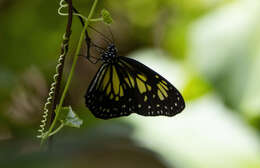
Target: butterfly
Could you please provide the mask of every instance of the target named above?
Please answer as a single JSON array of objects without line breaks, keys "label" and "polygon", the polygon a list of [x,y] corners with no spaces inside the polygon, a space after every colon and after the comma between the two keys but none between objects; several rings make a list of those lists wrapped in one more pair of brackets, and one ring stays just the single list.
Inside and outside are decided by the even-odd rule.
[{"label": "butterfly", "polygon": [[[100,60],[103,62],[92,81],[85,95],[85,101],[86,105],[96,118],[109,119],[123,116],[127,116],[133,113],[136,113],[145,116],[157,116],[161,115],[168,116],[173,116],[181,112],[185,107],[184,99],[180,93],[173,85],[160,75],[145,65],[133,59],[121,56],[118,55],[117,49],[112,41],[103,34],[92,27],[88,26],[90,28],[103,36],[108,44],[108,48],[104,49],[93,43],[88,34],[87,30],[85,30],[85,39],[87,46],[87,54],[86,58],[91,62],[95,64]],[[90,46],[93,45],[100,51],[101,51],[101,58],[90,57]],[[85,23],[82,18],[77,15],[83,27]],[[79,12],[72,6],[73,12],[79,14]],[[95,63],[89,58],[96,58]],[[113,35],[110,30],[110,32],[113,38]]]},{"label": "butterfly", "polygon": [[133,113],[145,116],[157,116],[161,115],[166,116],[173,116],[181,112],[185,107],[185,103],[183,98],[179,91],[167,80],[156,72],[143,64],[133,59],[127,57],[119,56],[118,51],[114,44],[110,43],[101,53],[100,59],[102,63],[96,74],[92,80],[88,89],[85,95],[85,101],[86,105],[96,118],[109,119],[123,116],[127,116]]}]

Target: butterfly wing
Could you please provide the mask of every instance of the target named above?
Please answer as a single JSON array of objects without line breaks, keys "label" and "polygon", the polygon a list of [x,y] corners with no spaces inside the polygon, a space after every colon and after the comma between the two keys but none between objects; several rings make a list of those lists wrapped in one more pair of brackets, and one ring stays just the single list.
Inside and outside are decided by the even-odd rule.
[{"label": "butterfly wing", "polygon": [[159,74],[143,64],[133,59],[125,57],[120,57],[119,65],[122,64],[125,69],[128,68],[129,75],[134,81],[135,87],[134,91],[135,105],[138,108],[135,112],[141,115],[148,116],[156,116],[158,115],[173,116],[177,114],[182,111],[185,107],[185,103],[183,98],[179,91],[169,82]]},{"label": "butterfly wing", "polygon": [[141,63],[132,59],[125,57],[119,57],[119,60],[115,63],[104,63],[100,68],[92,81],[88,90],[85,96],[87,106],[94,115],[98,118],[106,119],[123,116],[127,116],[134,112],[146,116],[155,116],[160,115],[171,116],[175,115],[183,110],[185,106],[184,100],[178,90],[159,74]]},{"label": "butterfly wing", "polygon": [[127,86],[122,83],[123,78],[122,77],[122,71],[118,68],[117,64],[104,63],[99,69],[97,73],[91,83],[85,96],[86,106],[88,107],[95,117],[103,119],[116,118],[114,117],[127,116],[129,115],[135,110],[129,107],[133,106],[133,102],[134,96],[130,90],[125,87]]}]

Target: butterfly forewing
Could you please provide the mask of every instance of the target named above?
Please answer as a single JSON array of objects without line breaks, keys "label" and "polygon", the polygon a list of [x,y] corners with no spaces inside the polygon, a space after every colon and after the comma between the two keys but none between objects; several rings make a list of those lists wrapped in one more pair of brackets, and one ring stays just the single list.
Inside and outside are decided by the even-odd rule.
[{"label": "butterfly forewing", "polygon": [[160,75],[141,63],[132,59],[125,57],[119,57],[117,62],[108,64],[104,63],[99,69],[96,75],[92,81],[88,90],[85,96],[87,106],[94,115],[99,118],[106,119],[117,117],[130,115],[132,113],[137,113],[146,116],[155,116],[159,115],[172,116],[180,112],[184,109],[185,105],[183,98],[176,88]]},{"label": "butterfly forewing", "polygon": [[86,104],[95,117],[99,118],[106,119],[123,116],[126,116],[132,113],[135,109],[126,108],[132,106],[133,102],[128,97],[132,92],[124,87],[127,87],[121,83],[121,79],[122,75],[120,71],[117,70],[117,64],[110,64],[104,67],[102,65],[95,77],[92,81],[86,95],[85,96],[86,100]]}]

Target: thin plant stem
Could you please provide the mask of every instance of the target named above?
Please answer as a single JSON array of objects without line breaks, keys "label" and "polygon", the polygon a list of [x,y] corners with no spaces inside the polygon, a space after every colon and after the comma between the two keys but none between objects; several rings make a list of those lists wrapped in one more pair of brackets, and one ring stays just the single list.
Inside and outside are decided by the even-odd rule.
[{"label": "thin plant stem", "polygon": [[61,124],[58,128],[49,134],[49,136],[51,136],[55,134],[61,130],[64,126],[64,124]]},{"label": "thin plant stem", "polygon": [[96,19],[92,19],[89,21],[94,22],[98,22],[103,21],[103,18],[94,18]]},{"label": "thin plant stem", "polygon": [[49,137],[52,132],[52,131],[58,120],[59,115],[65,98],[73,76],[77,61],[80,50],[84,39],[85,31],[87,28],[89,24],[89,19],[90,21],[94,13],[96,6],[98,2],[98,0],[94,0],[94,1],[87,19],[84,26],[83,30],[81,32],[80,37],[76,50],[75,55],[73,59],[73,61],[69,75],[64,89],[61,97],[60,102],[56,110],[56,115],[49,129],[46,134],[42,139],[41,144],[41,146],[48,137]]}]

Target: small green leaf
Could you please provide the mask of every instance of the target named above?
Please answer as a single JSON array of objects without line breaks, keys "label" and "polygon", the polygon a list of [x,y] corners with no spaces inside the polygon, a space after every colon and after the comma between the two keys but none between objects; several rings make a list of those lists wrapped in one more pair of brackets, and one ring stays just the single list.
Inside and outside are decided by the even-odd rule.
[{"label": "small green leaf", "polygon": [[111,24],[113,21],[113,20],[109,12],[105,9],[104,8],[101,12],[102,17],[104,22],[107,24]]},{"label": "small green leaf", "polygon": [[62,107],[62,108],[60,112],[59,118],[58,119],[66,126],[78,128],[82,125],[83,122],[72,109],[70,105],[69,107]]}]

